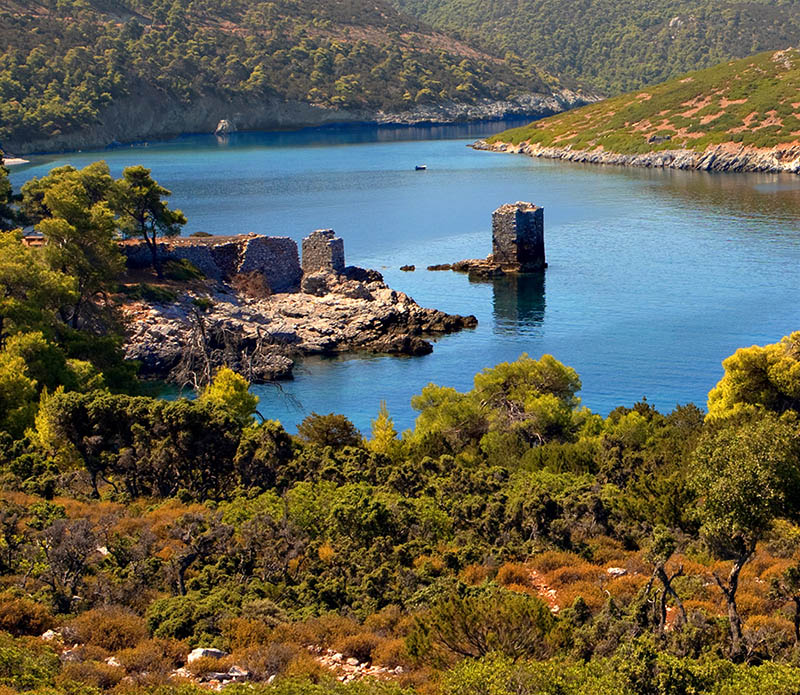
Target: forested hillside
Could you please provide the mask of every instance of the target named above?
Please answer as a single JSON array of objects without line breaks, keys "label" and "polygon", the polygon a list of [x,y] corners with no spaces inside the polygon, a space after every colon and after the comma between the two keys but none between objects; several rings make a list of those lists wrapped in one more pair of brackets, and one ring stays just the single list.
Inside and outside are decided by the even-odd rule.
[{"label": "forested hillside", "polygon": [[38,2],[0,1],[0,142],[10,151],[25,149],[27,144],[81,146],[81,137],[68,138],[68,134],[85,133],[83,140],[136,138],[213,127],[219,118],[239,119],[245,127],[286,126],[348,118],[442,103],[472,104],[483,98],[496,100],[534,92],[551,93],[544,75],[518,61],[507,61],[440,34],[397,12],[383,0],[338,0],[322,3],[303,0],[252,2],[245,0],[42,0]]},{"label": "forested hillside", "polygon": [[743,57],[765,50],[786,48],[800,43],[800,3],[796,0],[751,0],[747,2],[732,0],[583,0],[579,2],[551,0],[392,0],[396,6],[442,29],[458,31],[464,37],[472,37],[497,50],[511,51],[559,76],[577,79],[609,95],[660,82],[682,73],[714,65],[731,58]]}]

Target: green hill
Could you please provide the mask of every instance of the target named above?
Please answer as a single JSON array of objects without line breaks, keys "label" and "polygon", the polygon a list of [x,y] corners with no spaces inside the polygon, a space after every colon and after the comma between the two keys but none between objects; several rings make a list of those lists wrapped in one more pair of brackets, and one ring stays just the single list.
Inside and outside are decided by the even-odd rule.
[{"label": "green hill", "polygon": [[272,2],[225,0],[0,0],[0,109],[0,140],[8,151],[80,146],[116,139],[131,139],[213,128],[218,119],[239,115],[244,127],[307,124],[337,119],[352,120],[380,111],[399,112],[445,103],[469,104],[533,93],[552,94],[547,75],[457,40],[400,13],[383,0],[276,0]]},{"label": "green hill", "polygon": [[560,77],[577,79],[606,94],[617,94],[668,79],[689,71],[709,67],[729,59],[745,57],[766,50],[776,50],[800,43],[800,0],[572,0],[394,0],[395,6],[441,29],[460,32],[462,37],[480,37],[496,50],[511,51]]},{"label": "green hill", "polygon": [[490,143],[528,143],[539,146],[631,154],[680,149],[700,152],[713,145],[732,143],[754,148],[772,148],[796,144],[800,138],[800,52],[793,49],[765,53],[692,73],[680,78],[538,121],[527,126],[504,132],[490,139]]}]

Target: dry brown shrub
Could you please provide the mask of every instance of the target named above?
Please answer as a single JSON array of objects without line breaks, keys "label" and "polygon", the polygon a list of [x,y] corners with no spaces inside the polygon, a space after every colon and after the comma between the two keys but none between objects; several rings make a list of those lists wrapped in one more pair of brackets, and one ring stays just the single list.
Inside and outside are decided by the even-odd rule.
[{"label": "dry brown shrub", "polygon": [[598,584],[594,582],[582,581],[577,581],[562,589],[558,590],[556,598],[556,603],[561,607],[572,606],[576,598],[581,597],[592,612],[599,610],[606,602],[607,596]]},{"label": "dry brown shrub", "polygon": [[364,629],[374,633],[382,637],[388,637],[397,633],[400,626],[404,621],[406,617],[399,606],[394,605],[390,605],[385,607],[380,611],[367,617],[364,623]]},{"label": "dry brown shrub", "polygon": [[779,578],[788,567],[794,564],[792,560],[786,559],[773,559],[772,563],[766,568],[763,571],[759,576],[768,587],[770,582],[774,578]]},{"label": "dry brown shrub", "polygon": [[119,684],[126,672],[119,667],[96,661],[86,661],[84,662],[73,662],[65,664],[57,678],[57,683],[63,684],[72,680],[86,686],[92,686],[104,691],[110,689]]},{"label": "dry brown shrub", "polygon": [[668,564],[670,568],[674,567],[683,566],[685,576],[694,576],[711,577],[711,569],[710,567],[695,560],[682,555],[675,555]]},{"label": "dry brown shrub", "polygon": [[121,649],[133,647],[143,640],[147,638],[147,629],[144,619],[124,607],[116,606],[111,606],[89,610],[81,614],[67,624],[68,628],[74,632],[77,641],[98,646],[113,652]]},{"label": "dry brown shrub", "polygon": [[401,666],[407,669],[411,666],[411,659],[406,648],[406,643],[404,639],[387,639],[382,641],[372,650],[372,659],[374,664],[391,668]]},{"label": "dry brown shrub", "polygon": [[330,673],[307,652],[302,651],[287,665],[284,675],[288,678],[295,678],[299,680],[308,680],[315,684],[330,677]]},{"label": "dry brown shrub", "polygon": [[499,568],[497,573],[496,580],[500,585],[508,588],[511,585],[520,585],[524,587],[530,586],[531,569],[525,565],[520,563],[506,563]]},{"label": "dry brown shrub", "polygon": [[468,585],[475,586],[481,584],[493,576],[494,569],[486,565],[472,564],[465,567],[461,573],[461,580]]},{"label": "dry brown shrub", "polygon": [[396,679],[399,686],[410,690],[417,695],[440,695],[441,691],[441,675],[433,668],[429,666],[424,667],[405,672]]},{"label": "dry brown shrub", "polygon": [[699,612],[708,617],[715,617],[719,615],[721,607],[714,602],[707,600],[688,599],[683,601],[687,615],[690,615],[695,612]]},{"label": "dry brown shrub", "polygon": [[281,675],[285,673],[290,663],[304,652],[302,648],[295,645],[273,642],[268,644],[253,646],[233,652],[231,659],[234,663],[250,672],[252,677],[257,680],[266,680],[273,675]]},{"label": "dry brown shrub", "polygon": [[620,542],[605,536],[598,536],[587,543],[592,554],[592,559],[595,564],[610,566],[624,566],[627,559],[633,554],[625,550]]},{"label": "dry brown shrub", "polygon": [[155,638],[140,642],[137,646],[121,650],[114,655],[129,674],[140,673],[154,673],[165,674],[184,663],[189,649],[185,643],[174,640]]},{"label": "dry brown shrub", "polygon": [[347,657],[352,657],[358,659],[360,663],[367,662],[372,660],[372,653],[381,641],[381,638],[370,632],[360,632],[360,633],[342,638],[335,643],[334,650],[341,653]]},{"label": "dry brown shrub", "polygon": [[532,558],[530,565],[536,570],[541,573],[548,573],[559,568],[572,566],[586,564],[584,559],[572,553],[560,551],[546,551]]},{"label": "dry brown shrub", "polygon": [[335,642],[344,637],[358,633],[362,630],[358,623],[348,618],[331,613],[300,623],[282,623],[274,628],[272,634],[272,641],[290,643],[305,646],[313,645],[331,648]]},{"label": "dry brown shrub", "polygon": [[744,617],[763,615],[769,611],[771,607],[768,601],[764,598],[752,592],[749,588],[739,590],[736,595],[736,601],[740,614]]},{"label": "dry brown shrub", "polygon": [[186,664],[185,668],[196,677],[201,677],[206,676],[211,673],[227,672],[234,664],[231,655],[220,658],[216,658],[208,656],[200,657],[191,662]]},{"label": "dry brown shrub", "polygon": [[742,579],[751,579],[757,577],[761,577],[764,572],[776,563],[776,559],[761,547],[755,554],[743,567],[740,575]]},{"label": "dry brown shrub", "polygon": [[30,635],[39,635],[54,626],[54,619],[50,609],[26,597],[16,596],[9,592],[0,595],[0,630],[8,632],[15,636]]},{"label": "dry brown shrub", "polygon": [[767,649],[771,656],[788,647],[794,643],[794,627],[791,621],[781,617],[759,615],[748,618],[745,622],[743,628],[743,637],[752,644],[757,644]]},{"label": "dry brown shrub", "polygon": [[185,515],[190,514],[197,514],[204,516],[209,511],[205,507],[197,503],[185,504],[176,499],[172,498],[157,508],[149,511],[146,515],[147,522],[151,530],[159,539],[168,541],[170,537],[170,531],[176,521]]},{"label": "dry brown shrub", "polygon": [[544,578],[545,582],[557,590],[577,582],[589,583],[590,582],[597,582],[605,573],[602,568],[590,564],[584,561],[584,562],[570,566],[561,567],[547,573]]},{"label": "dry brown shrub", "polygon": [[70,497],[55,497],[53,502],[64,507],[68,518],[72,519],[79,518],[86,518],[95,526],[107,519],[124,516],[126,512],[125,506],[121,504],[107,501],[95,502],[90,503],[81,501]]},{"label": "dry brown shrub", "polygon": [[270,297],[272,293],[266,278],[263,273],[255,270],[250,272],[240,273],[234,276],[231,281],[231,286],[238,292],[248,297],[255,299],[266,299]]},{"label": "dry brown shrub", "polygon": [[109,651],[99,646],[88,644],[81,644],[71,650],[75,656],[77,661],[104,661],[109,655]]},{"label": "dry brown shrub", "polygon": [[223,637],[227,639],[233,650],[247,647],[266,644],[271,641],[273,629],[262,620],[255,620],[239,617],[226,621],[222,631]]},{"label": "dry brown shrub", "polygon": [[649,578],[643,575],[627,575],[611,580],[604,586],[615,599],[627,603],[634,599],[642,588],[647,584]]}]

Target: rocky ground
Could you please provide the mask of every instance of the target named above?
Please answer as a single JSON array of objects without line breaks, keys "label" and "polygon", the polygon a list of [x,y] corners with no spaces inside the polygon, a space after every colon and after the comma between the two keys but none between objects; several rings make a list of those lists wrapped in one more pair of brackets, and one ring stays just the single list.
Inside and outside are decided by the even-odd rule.
[{"label": "rocky ground", "polygon": [[490,144],[480,139],[472,145],[473,149],[516,154],[575,162],[651,168],[667,168],[724,172],[751,172],[800,173],[800,146],[795,145],[770,148],[755,148],[733,143],[727,143],[711,146],[701,152],[686,149],[664,150],[641,154],[626,155],[602,150],[578,150],[567,147],[546,147],[536,144],[521,143],[517,145],[499,142]]},{"label": "rocky ground", "polygon": [[467,273],[471,280],[489,280],[496,277],[501,277],[505,275],[519,272],[519,268],[512,268],[504,267],[495,261],[491,254],[484,259],[467,259],[451,263],[431,265],[426,268],[430,271],[446,271],[451,270],[455,272]]},{"label": "rocky ground", "polygon": [[[185,659],[185,665],[176,668],[168,674],[169,680],[189,681],[208,690],[219,691],[231,684],[252,682],[258,679],[246,668],[236,665],[229,665],[228,653],[215,648],[198,647],[189,652]],[[363,662],[317,645],[308,645],[307,649],[314,660],[323,668],[331,672],[340,682],[348,683],[365,679],[388,680],[396,678],[405,672],[402,666],[388,667],[370,662]],[[40,636],[42,640],[49,643],[56,651],[62,663],[79,663],[85,661],[86,654],[82,644],[75,642],[67,627],[54,630],[49,630]],[[112,669],[124,672],[122,665],[116,657],[110,656],[103,661]],[[268,685],[276,679],[276,673],[263,678]],[[197,663],[202,660],[212,668],[196,668]],[[126,676],[121,682],[134,681],[130,676]]]},{"label": "rocky ground", "polygon": [[291,377],[293,358],[300,356],[354,352],[418,355],[430,353],[433,348],[427,337],[449,333],[477,325],[476,317],[452,315],[420,306],[410,296],[387,287],[379,273],[351,267],[343,274],[317,273],[304,277],[300,292],[275,294],[265,298],[248,297],[226,285],[219,285],[206,296],[188,289],[174,301],[165,303],[130,301],[123,306],[131,327],[126,346],[126,358],[140,361],[142,376],[169,380],[186,385],[200,385],[218,366],[229,366],[256,383]]}]

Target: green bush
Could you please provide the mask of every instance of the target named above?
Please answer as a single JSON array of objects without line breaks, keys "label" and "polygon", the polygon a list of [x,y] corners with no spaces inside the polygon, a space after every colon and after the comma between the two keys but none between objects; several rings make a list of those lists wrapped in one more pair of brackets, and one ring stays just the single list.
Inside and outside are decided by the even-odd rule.
[{"label": "green bush", "polygon": [[58,673],[60,665],[58,657],[49,645],[36,638],[14,638],[7,633],[0,632],[0,686],[5,686],[18,691],[23,691],[48,687],[52,686],[54,677]]},{"label": "green bush", "polygon": [[164,275],[168,278],[176,281],[185,282],[202,279],[205,275],[187,259],[179,259],[177,260],[169,260],[164,264],[163,269]]}]

